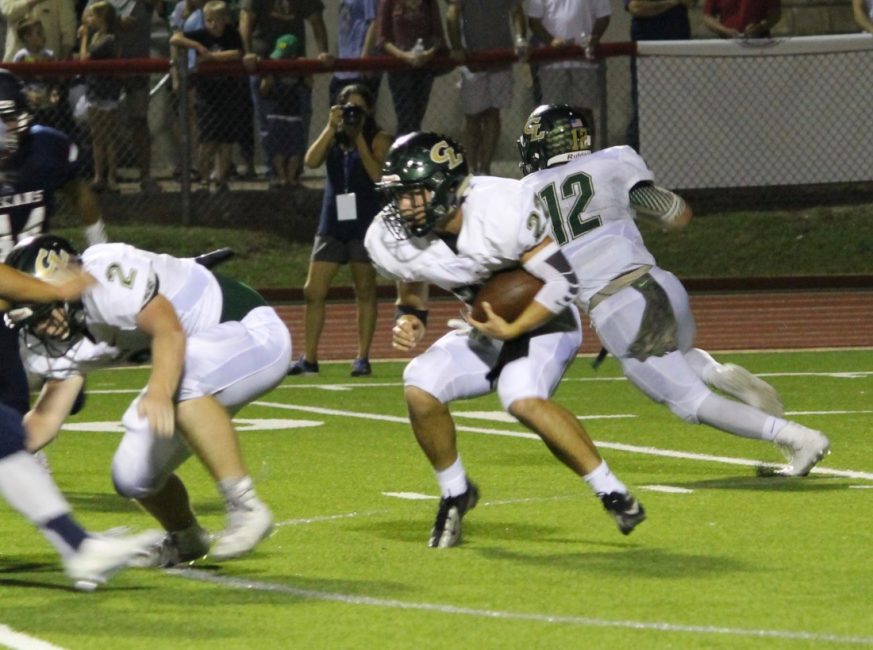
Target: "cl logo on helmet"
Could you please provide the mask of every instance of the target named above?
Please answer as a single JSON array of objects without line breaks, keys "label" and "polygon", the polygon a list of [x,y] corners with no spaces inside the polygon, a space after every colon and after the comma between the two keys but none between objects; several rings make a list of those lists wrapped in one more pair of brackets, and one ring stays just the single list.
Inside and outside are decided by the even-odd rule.
[{"label": "cl logo on helmet", "polygon": [[541,122],[541,118],[538,116],[530,119],[524,126],[524,134],[529,136],[530,141],[538,141],[543,139],[545,134],[540,131]]},{"label": "cl logo on helmet", "polygon": [[69,258],[69,254],[65,251],[56,251],[45,249],[39,249],[35,263],[35,275],[38,277],[50,277],[57,269],[68,266]]},{"label": "cl logo on helmet", "polygon": [[439,163],[448,163],[449,170],[454,169],[463,163],[463,155],[457,152],[449,145],[447,141],[443,140],[433,146],[430,151],[430,156],[433,161]]}]

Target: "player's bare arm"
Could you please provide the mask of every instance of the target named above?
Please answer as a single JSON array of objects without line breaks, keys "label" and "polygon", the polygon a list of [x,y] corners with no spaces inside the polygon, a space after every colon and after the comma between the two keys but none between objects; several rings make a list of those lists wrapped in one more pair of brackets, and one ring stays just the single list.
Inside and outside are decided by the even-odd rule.
[{"label": "player's bare arm", "polygon": [[693,215],[691,208],[679,195],[650,183],[640,183],[631,190],[629,195],[631,206],[641,220],[652,222],[666,230],[671,231],[679,230],[687,226]]},{"label": "player's bare arm", "polygon": [[62,425],[69,414],[84,384],[84,377],[76,375],[62,380],[48,380],[43,386],[36,402],[29,412],[24,416],[24,423],[27,435],[26,443],[28,451],[33,452],[37,451],[51,442],[58,434]]},{"label": "player's bare arm", "polygon": [[139,414],[148,419],[152,431],[158,436],[167,437],[174,435],[175,424],[173,397],[178,387],[182,373],[185,354],[186,342],[185,335],[172,303],[160,294],[156,294],[140,312],[137,317],[137,327],[151,338],[152,368],[146,390],[139,403]]},{"label": "player's bare arm", "polygon": [[392,330],[392,345],[395,349],[406,351],[413,349],[422,339],[426,331],[428,288],[428,284],[424,282],[398,282],[395,320],[395,324]]},{"label": "player's bare arm", "polygon": [[59,281],[55,283],[48,283],[0,263],[0,311],[7,311],[13,303],[47,303],[68,301],[78,299],[86,288],[95,282],[93,277],[77,268],[72,267],[62,273],[55,273]]},{"label": "player's bare arm", "polygon": [[547,237],[539,243],[523,253],[519,260],[528,272],[543,281],[544,285],[515,320],[508,322],[495,313],[486,301],[482,305],[487,317],[485,321],[469,320],[470,324],[489,337],[501,340],[509,340],[542,326],[574,301],[578,293],[578,282],[570,263],[551,237]]}]

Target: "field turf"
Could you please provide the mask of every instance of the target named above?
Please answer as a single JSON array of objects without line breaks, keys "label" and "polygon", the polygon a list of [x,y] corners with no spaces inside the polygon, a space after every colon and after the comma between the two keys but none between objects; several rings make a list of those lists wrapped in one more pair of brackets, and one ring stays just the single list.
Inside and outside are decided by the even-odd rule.
[{"label": "field turf", "polygon": [[[262,498],[274,509],[278,530],[250,556],[218,565],[207,559],[186,570],[128,570],[92,595],[72,591],[50,547],[27,522],[0,503],[0,646],[30,650],[67,649],[478,648],[846,648],[873,646],[873,507],[873,350],[846,350],[719,355],[764,375],[782,394],[791,418],[829,434],[834,452],[807,479],[757,478],[755,465],[782,459],[776,448],[685,423],[645,398],[624,380],[611,359],[596,374],[581,357],[561,385],[556,398],[581,417],[612,467],[645,504],[650,519],[624,538],[587,488],[520,425],[503,419],[495,396],[455,404],[461,452],[469,474],[481,485],[482,501],[465,519],[464,543],[455,549],[429,550],[425,544],[437,505],[435,480],[406,423],[398,363],[377,363],[372,378],[351,379],[346,364],[323,364],[321,375],[292,378],[238,415],[244,452]],[[109,463],[119,438],[117,421],[146,376],[146,369],[101,371],[89,378],[89,403],[47,451],[55,477],[85,525],[95,531],[123,524],[140,530],[152,526],[150,518],[112,492]],[[205,471],[193,458],[181,470],[203,524],[214,531],[223,525],[222,505]]]}]

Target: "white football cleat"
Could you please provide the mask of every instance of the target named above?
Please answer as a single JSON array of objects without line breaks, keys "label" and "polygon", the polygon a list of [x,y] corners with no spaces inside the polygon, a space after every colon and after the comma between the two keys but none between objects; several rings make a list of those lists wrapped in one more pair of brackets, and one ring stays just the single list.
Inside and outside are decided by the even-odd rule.
[{"label": "white football cleat", "polygon": [[273,529],[273,515],[267,506],[255,496],[250,495],[242,502],[228,503],[228,524],[226,528],[215,535],[213,544],[208,557],[215,560],[225,560],[239,557],[251,551],[260,541],[269,536]]},{"label": "white football cleat", "polygon": [[65,571],[77,590],[93,592],[98,586],[106,583],[110,577],[118,571],[130,565],[131,562],[161,540],[163,534],[155,529],[134,535],[95,535],[87,537],[74,554],[64,560]]},{"label": "white football cleat", "polygon": [[784,417],[784,406],[778,392],[770,385],[744,368],[732,363],[719,364],[712,378],[711,385],[725,393],[749,405],[776,417]]},{"label": "white football cleat", "polygon": [[828,438],[820,432],[793,422],[789,422],[775,435],[774,442],[782,448],[788,458],[789,464],[784,468],[776,471],[777,475],[793,477],[805,477],[819,461],[830,452],[830,444]]}]

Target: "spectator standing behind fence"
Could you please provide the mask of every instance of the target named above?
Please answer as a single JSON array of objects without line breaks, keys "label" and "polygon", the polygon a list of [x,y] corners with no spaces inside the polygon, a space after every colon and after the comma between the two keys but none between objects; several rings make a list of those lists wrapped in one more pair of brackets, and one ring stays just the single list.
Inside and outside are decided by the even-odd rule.
[{"label": "spectator standing behind fence", "polygon": [[[251,128],[248,93],[244,78],[230,75],[201,75],[196,82],[196,110],[204,167],[200,169],[202,177],[210,179],[210,189],[215,192],[228,190],[227,180],[233,143],[240,141],[242,129]],[[205,28],[183,33],[176,32],[171,36],[170,45],[196,50],[199,62],[242,60],[243,56],[243,45],[239,32],[231,22],[227,4],[221,0],[209,0],[203,10]]]},{"label": "spectator standing behind fence", "polygon": [[706,0],[703,7],[703,22],[709,29],[722,38],[770,38],[772,29],[781,19],[781,0]]},{"label": "spectator standing behind fence", "polygon": [[388,73],[388,81],[397,120],[397,136],[419,130],[426,112],[435,75],[434,71],[425,67],[440,49],[445,48],[445,38],[437,0],[380,0],[378,19],[381,47],[387,53],[401,60],[409,66],[409,70]]},{"label": "spectator standing behind fence", "polygon": [[[473,174],[488,174],[500,132],[500,110],[511,106],[513,93],[513,75],[511,63],[494,67],[480,68],[465,65],[460,67],[459,94],[462,111],[465,116],[464,145]],[[498,48],[516,48],[520,56],[525,57],[527,45],[524,9],[520,0],[503,0],[487,3],[476,0],[450,0],[446,15],[446,29],[450,46],[450,55],[457,63],[465,63],[467,53]],[[507,22],[495,18],[504,15],[510,18]]]},{"label": "spectator standing behind fence", "polygon": [[[341,59],[364,58],[372,54],[376,44],[378,0],[340,0],[339,11],[338,44],[338,55]],[[378,98],[378,93],[382,74],[373,72],[336,71],[331,79],[329,89],[329,103],[333,105],[340,89],[352,83],[360,83],[367,86],[374,98]]]},{"label": "spectator standing behind fence", "polygon": [[854,20],[861,29],[868,32],[873,33],[873,0],[852,0]]},{"label": "spectator standing behind fence", "polygon": [[[286,188],[298,185],[301,161],[305,148],[305,139],[301,115],[304,109],[304,103],[311,93],[308,83],[311,77],[303,75],[272,74],[261,76],[260,91],[267,115],[267,124],[264,142],[265,152],[273,166],[276,176],[270,183],[271,188]],[[270,58],[274,60],[291,60],[301,56],[300,45],[295,35],[287,34],[278,38]]]},{"label": "spectator standing behind fence", "polygon": [[[23,91],[32,110],[34,122],[55,127],[59,126],[57,116],[60,99],[60,87],[55,83],[49,83],[39,78],[35,78],[28,81],[24,86]],[[24,45],[13,57],[13,63],[31,63],[44,62],[56,60],[54,52],[47,48],[44,29],[40,20],[36,18],[26,18],[17,25],[16,32],[20,40]]]},{"label": "spectator standing behind fence", "polygon": [[[588,52],[598,44],[609,24],[611,16],[611,0],[530,0],[528,7],[529,25],[533,34],[542,42],[552,47],[563,47],[575,44],[586,48]],[[538,73],[543,103],[569,105],[579,110],[586,116],[589,124],[595,124],[594,110],[601,102],[599,79],[600,63],[584,59],[573,59],[539,64]]]},{"label": "spectator standing behind fence", "polygon": [[[133,152],[139,169],[140,190],[150,192],[160,191],[158,184],[151,176],[151,139],[148,122],[149,92],[149,78],[147,74],[122,76],[124,92],[124,115],[129,127]],[[151,30],[151,15],[158,0],[107,0],[115,8],[119,23],[118,34],[121,58],[128,59],[146,59],[150,57]],[[87,7],[94,3],[90,0]]]},{"label": "spectator standing behind fence", "polygon": [[[317,58],[326,65],[331,65],[334,59],[328,50],[328,39],[323,17],[324,6],[320,0],[240,0],[240,31],[246,53],[251,53],[260,58],[267,58],[272,53],[276,39],[285,34],[292,34],[299,40],[301,53],[306,54],[306,33],[305,22],[309,23],[318,49]],[[261,100],[259,76],[255,75],[250,78],[251,94],[257,128],[262,141],[266,137],[267,117],[264,104]],[[311,113],[311,94],[305,98],[305,110],[302,114],[304,133],[308,136]],[[271,163],[268,170],[268,177],[273,175]]]},{"label": "spectator standing behind fence", "polygon": [[[696,0],[624,0],[624,8],[631,14],[630,34],[632,41],[683,40],[691,39],[691,33],[688,9],[696,4]],[[637,65],[636,57],[631,57],[631,95],[632,111],[626,134],[627,144],[639,152],[639,145]]]},{"label": "spectator standing behind fence", "polygon": [[46,38],[46,47],[62,60],[68,59],[76,46],[77,20],[72,0],[0,0],[0,10],[6,23],[6,36],[4,52],[4,61],[12,61],[15,53],[25,46],[22,40],[17,33],[17,25],[23,20],[29,18],[38,19],[42,23]]},{"label": "spectator standing behind fence", "polygon": [[315,168],[325,162],[326,180],[321,214],[304,291],[305,301],[305,352],[289,369],[289,375],[318,373],[317,349],[325,318],[325,301],[330,284],[342,264],[349,263],[355,290],[357,309],[358,344],[357,356],[352,365],[351,376],[366,376],[372,374],[368,357],[376,321],[376,275],[363,243],[367,229],[382,206],[374,185],[381,178],[382,166],[392,141],[391,136],[379,128],[372,115],[375,101],[367,87],[361,84],[353,84],[342,89],[338,95],[338,102],[330,108],[327,124],[305,154],[305,165]]},{"label": "spectator standing behind fence", "polygon": [[[192,125],[189,131],[189,140],[195,169],[191,169],[191,180],[204,180],[200,175],[200,169],[204,167],[202,163],[199,140],[199,132],[196,126],[196,95],[194,87],[194,78],[189,76],[187,108],[188,112],[187,120],[175,120],[172,127],[177,131],[185,125]],[[202,11],[204,0],[180,0],[176,5],[169,18],[168,22],[172,33],[198,30],[205,27]],[[171,55],[174,60],[180,60],[187,57],[187,68],[190,73],[196,68],[197,55],[196,51],[171,46]],[[178,67],[174,64],[171,69],[173,91],[175,99],[174,104],[177,111],[180,86],[178,76]],[[177,168],[181,174],[181,169]]]},{"label": "spectator standing behind fence", "polygon": [[[88,121],[91,135],[94,171],[93,188],[96,192],[106,191],[117,192],[117,157],[114,139],[116,135],[119,100],[121,93],[121,82],[118,77],[110,75],[88,75],[86,92]],[[80,59],[84,61],[113,59],[119,57],[119,46],[117,36],[117,15],[111,3],[100,0],[89,5],[83,15],[83,24],[79,27],[80,49]]]}]

